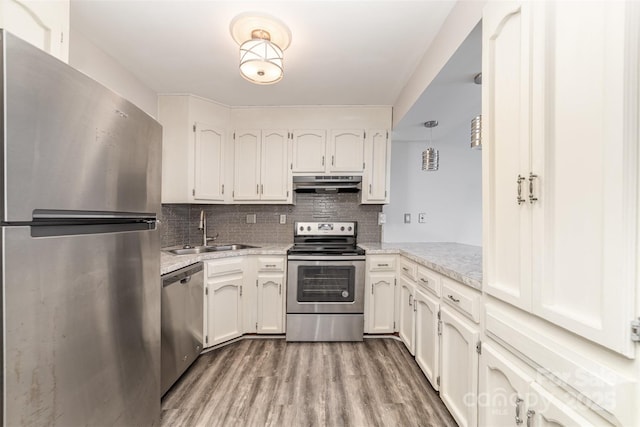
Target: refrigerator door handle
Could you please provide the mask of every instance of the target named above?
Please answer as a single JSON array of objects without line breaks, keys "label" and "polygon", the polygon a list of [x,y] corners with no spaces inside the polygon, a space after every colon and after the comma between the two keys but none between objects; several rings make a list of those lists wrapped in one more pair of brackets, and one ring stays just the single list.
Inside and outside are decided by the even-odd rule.
[{"label": "refrigerator door handle", "polygon": [[43,209],[35,209],[32,215],[34,222],[39,221],[51,221],[60,220],[71,221],[84,220],[107,221],[115,220],[120,221],[133,221],[137,220],[156,221],[156,213],[134,212],[85,211],[77,210],[65,210]]}]

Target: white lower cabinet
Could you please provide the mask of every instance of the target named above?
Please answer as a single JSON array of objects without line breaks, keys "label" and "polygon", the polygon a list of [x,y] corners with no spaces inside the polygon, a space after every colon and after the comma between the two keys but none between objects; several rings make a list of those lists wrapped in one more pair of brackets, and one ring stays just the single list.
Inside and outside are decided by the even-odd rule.
[{"label": "white lower cabinet", "polygon": [[485,344],[482,348],[479,366],[479,385],[478,402],[479,426],[483,427],[516,426],[524,425],[531,427],[572,426],[580,426],[609,425],[604,421],[594,423],[581,414],[588,410],[575,399],[561,399],[548,391],[535,380],[535,371],[514,356],[492,344]]},{"label": "white lower cabinet", "polygon": [[244,257],[206,261],[205,266],[206,283],[205,288],[205,305],[204,316],[205,347],[209,347],[243,335],[244,330],[243,321],[243,292],[244,288],[243,283]]},{"label": "white lower cabinet", "polygon": [[518,426],[526,416],[526,411],[525,407],[529,384],[532,380],[529,374],[520,369],[517,365],[488,344],[484,344],[479,362],[479,377],[478,410],[479,426],[493,427],[502,426]]},{"label": "white lower cabinet", "polygon": [[435,390],[439,390],[439,353],[440,349],[439,340],[439,315],[440,305],[439,300],[418,289],[415,293],[414,301],[415,319],[415,360]]},{"label": "white lower cabinet", "polygon": [[478,364],[478,354],[476,348],[479,336],[479,330],[477,325],[471,323],[455,311],[445,306],[440,309],[442,325],[440,370],[441,368],[440,396],[460,427],[477,426],[477,410]]},{"label": "white lower cabinet", "polygon": [[273,258],[260,257],[258,261],[258,273],[256,281],[257,289],[257,313],[256,332],[259,334],[279,334],[284,333],[285,299],[285,280],[284,267],[285,263],[283,257]]},{"label": "white lower cabinet", "polygon": [[403,276],[401,276],[399,280],[399,336],[412,355],[416,354],[414,346],[415,342],[415,320],[414,307],[415,287],[413,283]]},{"label": "white lower cabinet", "polygon": [[366,283],[365,296],[365,333],[375,334],[388,333],[393,333],[395,328],[395,303],[396,281],[395,267],[396,265],[396,256],[392,255],[373,256],[367,256],[366,265],[367,265],[365,283]]}]

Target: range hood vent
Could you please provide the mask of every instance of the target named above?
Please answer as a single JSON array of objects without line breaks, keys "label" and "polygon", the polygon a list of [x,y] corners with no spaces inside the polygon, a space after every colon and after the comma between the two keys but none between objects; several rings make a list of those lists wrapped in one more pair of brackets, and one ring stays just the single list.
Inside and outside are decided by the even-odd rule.
[{"label": "range hood vent", "polygon": [[293,176],[293,191],[300,193],[341,193],[345,192],[356,193],[361,190],[362,176]]}]

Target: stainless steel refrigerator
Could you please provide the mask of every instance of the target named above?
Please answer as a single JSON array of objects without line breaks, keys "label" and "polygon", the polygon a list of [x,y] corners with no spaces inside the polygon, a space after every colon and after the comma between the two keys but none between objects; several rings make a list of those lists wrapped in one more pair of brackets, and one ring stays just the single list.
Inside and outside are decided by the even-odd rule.
[{"label": "stainless steel refrigerator", "polygon": [[2,76],[0,120],[2,142],[0,175],[2,226],[1,264],[2,282],[2,420],[4,426],[143,426],[160,424],[160,318],[159,237],[155,217],[160,208],[161,126],[143,111],[81,73],[6,32],[0,31],[2,49],[0,69]]}]

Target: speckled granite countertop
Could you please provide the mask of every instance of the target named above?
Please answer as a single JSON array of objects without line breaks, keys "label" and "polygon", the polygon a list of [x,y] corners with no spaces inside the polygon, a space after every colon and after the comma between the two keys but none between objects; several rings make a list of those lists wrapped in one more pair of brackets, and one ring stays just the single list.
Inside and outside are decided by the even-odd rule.
[{"label": "speckled granite countertop", "polygon": [[[168,249],[178,248],[181,246],[166,248],[161,251],[161,275],[177,270],[181,268],[201,261],[231,257],[249,255],[285,255],[291,244],[254,243],[246,243],[257,248],[253,248],[229,251],[213,252],[189,255],[175,255],[164,251]],[[216,242],[216,245],[225,244]]]},{"label": "speckled granite countertop", "polygon": [[365,250],[367,255],[384,254],[400,254],[420,264],[445,276],[476,289],[481,290],[482,286],[482,247],[455,243],[359,243],[358,245]]}]

